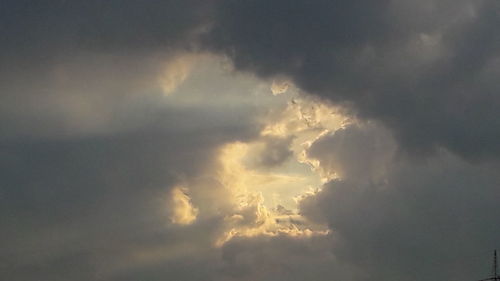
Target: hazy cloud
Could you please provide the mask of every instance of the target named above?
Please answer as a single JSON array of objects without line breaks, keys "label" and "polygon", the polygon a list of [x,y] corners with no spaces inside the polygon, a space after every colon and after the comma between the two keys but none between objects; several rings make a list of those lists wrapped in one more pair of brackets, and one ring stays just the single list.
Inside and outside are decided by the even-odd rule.
[{"label": "hazy cloud", "polygon": [[[212,280],[216,281],[259,280],[476,280],[488,274],[489,250],[499,247],[497,218],[500,179],[498,172],[500,125],[498,76],[500,72],[500,4],[493,0],[326,0],[304,1],[300,0],[60,1],[5,0],[0,2],[0,238],[0,276],[15,281],[56,280]],[[299,202],[299,209],[292,210],[291,202]]]}]

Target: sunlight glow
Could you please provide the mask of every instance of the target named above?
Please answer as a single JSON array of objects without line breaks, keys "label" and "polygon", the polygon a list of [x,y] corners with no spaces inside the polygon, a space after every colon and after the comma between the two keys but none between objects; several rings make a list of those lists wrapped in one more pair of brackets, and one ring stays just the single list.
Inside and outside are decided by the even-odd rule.
[{"label": "sunlight glow", "polygon": [[171,197],[172,207],[172,212],[170,218],[173,223],[183,225],[188,225],[192,223],[196,220],[198,213],[198,209],[193,206],[190,198],[187,194],[187,189],[180,187],[176,187],[171,191],[172,199]]}]

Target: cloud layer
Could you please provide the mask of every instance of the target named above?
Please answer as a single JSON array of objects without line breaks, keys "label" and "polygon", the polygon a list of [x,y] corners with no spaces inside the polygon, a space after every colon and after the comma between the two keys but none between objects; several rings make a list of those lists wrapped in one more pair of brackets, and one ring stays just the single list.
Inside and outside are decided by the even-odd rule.
[{"label": "cloud layer", "polygon": [[[309,218],[329,225],[333,232],[332,250],[341,260],[359,267],[367,276],[358,280],[419,280],[423,278],[431,280],[449,279],[470,280],[482,272],[488,273],[485,266],[492,249],[500,245],[497,237],[498,227],[494,222],[499,209],[496,202],[500,192],[498,185],[500,179],[496,172],[498,165],[472,165],[444,151],[424,161],[416,161],[394,153],[387,153],[387,144],[392,142],[385,131],[379,129],[374,132],[374,125],[353,125],[330,136],[326,136],[311,147],[310,152],[321,161],[324,169],[334,169],[341,172],[342,178],[328,182],[320,192],[301,201],[301,211]],[[381,138],[385,138],[384,146],[378,146]],[[360,165],[360,158],[365,162]]]},{"label": "cloud layer", "polygon": [[263,280],[473,280],[487,277],[491,249],[500,247],[497,223],[499,189],[500,125],[498,76],[500,72],[500,3],[492,0],[371,0],[302,0],[68,1],[3,0],[0,4],[0,239],[0,276],[15,281],[54,280],[220,280],[224,281]]},{"label": "cloud layer", "polygon": [[494,77],[498,75],[498,54],[500,39],[493,29],[499,24],[498,3],[493,1],[421,1],[417,4],[413,1],[272,1],[220,1],[217,6],[214,26],[206,39],[211,49],[231,57],[237,69],[254,72],[264,77],[283,75],[290,77],[297,85],[308,92],[351,107],[358,116],[382,121],[409,150],[428,151],[438,147],[445,147],[470,159],[498,157],[499,116],[496,109],[499,104],[497,84]]}]

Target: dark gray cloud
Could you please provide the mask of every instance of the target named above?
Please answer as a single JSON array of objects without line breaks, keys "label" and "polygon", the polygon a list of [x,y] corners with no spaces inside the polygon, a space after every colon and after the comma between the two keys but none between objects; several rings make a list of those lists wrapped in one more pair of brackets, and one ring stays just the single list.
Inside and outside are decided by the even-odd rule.
[{"label": "dark gray cloud", "polygon": [[49,3],[26,1],[3,1],[2,6],[2,73],[17,69],[25,72],[37,65],[38,70],[45,71],[45,66],[54,64],[54,58],[73,56],[79,53],[108,53],[129,56],[148,56],[151,52],[170,53],[180,49],[205,49],[224,54],[232,59],[237,69],[254,72],[263,77],[287,75],[302,89],[352,108],[354,113],[361,117],[380,120],[395,132],[395,137],[411,150],[430,151],[437,146],[445,147],[472,160],[497,156],[500,152],[496,140],[499,136],[497,86],[499,37],[493,29],[499,24],[498,3],[492,0],[472,1],[425,0],[416,4],[412,1],[280,1],[192,1],[154,1],[139,4],[135,1],[56,1]]},{"label": "dark gray cloud", "polygon": [[500,135],[499,126],[497,85],[494,80],[498,73],[498,58],[500,47],[500,38],[494,30],[500,21],[498,1],[421,1],[417,4],[413,1],[272,1],[250,1],[219,1],[216,10],[215,25],[206,39],[211,49],[230,56],[238,69],[254,72],[262,76],[287,75],[304,90],[352,108],[358,116],[380,120],[395,132],[396,137],[408,148],[419,151],[429,151],[436,147],[445,147],[470,159],[497,157],[500,151],[497,140]]},{"label": "dark gray cloud", "polygon": [[334,276],[339,279],[353,276],[357,273],[350,273],[342,265],[335,263],[335,257],[331,253],[329,245],[330,241],[328,237],[321,236],[308,239],[289,237],[285,235],[274,237],[257,237],[254,239],[235,239],[223,246],[221,255],[220,280],[255,280],[255,279],[268,281],[275,280],[331,280]]},{"label": "dark gray cloud", "polygon": [[2,275],[12,280],[24,280],[53,279],[98,280],[95,275],[101,272],[107,273],[112,270],[105,268],[108,259],[118,262],[131,253],[145,251],[152,247],[162,247],[181,244],[186,239],[211,245],[213,238],[208,233],[218,233],[206,226],[200,226],[205,234],[203,239],[191,236],[197,231],[186,235],[169,225],[167,199],[169,195],[168,191],[174,184],[195,176],[212,163],[214,150],[222,143],[251,136],[252,132],[226,126],[220,129],[210,128],[209,133],[202,130],[182,132],[156,128],[117,135],[58,140],[34,139],[19,139],[0,142],[0,161],[2,184],[0,191],[0,217],[2,253],[0,257],[2,265]]},{"label": "dark gray cloud", "polygon": [[322,137],[313,143],[307,152],[307,156],[315,159],[319,161],[319,167],[325,175],[332,170],[339,177],[362,181],[375,179],[384,176],[388,162],[393,160],[393,158],[397,152],[397,148],[389,132],[381,126],[369,125],[360,129],[356,126],[351,126],[338,130],[333,134]]},{"label": "dark gray cloud", "polygon": [[2,59],[8,59],[12,56],[19,57],[28,55],[26,63],[30,63],[30,59],[46,60],[52,56],[69,55],[81,50],[116,53],[146,52],[178,46],[188,47],[186,39],[204,22],[208,13],[207,9],[212,1],[150,1],[146,3],[140,3],[136,1],[50,1],[42,2],[29,0],[13,1],[8,0],[1,3],[1,26],[0,33],[3,39],[2,50]]},{"label": "dark gray cloud", "polygon": [[[500,245],[497,234],[500,230],[495,221],[499,210],[497,199],[500,195],[497,166],[473,165],[443,151],[424,161],[411,160],[400,154],[393,154],[391,159],[387,159],[386,147],[376,145],[380,138],[391,139],[383,130],[373,134],[374,125],[350,127],[331,136],[326,136],[311,147],[326,165],[326,169],[334,168],[344,172],[344,177],[325,184],[321,192],[304,200],[301,204],[301,211],[310,219],[328,224],[332,231],[332,251],[340,262],[350,263],[367,275],[353,280],[440,280],[444,279],[473,280],[489,274],[488,267],[493,249]],[[358,169],[360,158],[368,163],[363,170]],[[339,166],[330,166],[331,161]]]},{"label": "dark gray cloud", "polygon": [[135,1],[23,1],[1,1],[0,6],[0,35],[2,42],[0,49],[0,125],[3,129],[2,137],[17,135],[58,136],[84,134],[123,129],[124,124],[113,123],[123,109],[141,103],[145,108],[150,101],[144,101],[144,95],[159,94],[161,90],[157,81],[168,61],[183,51],[194,49],[192,38],[207,21],[209,1],[151,1],[146,4]]}]

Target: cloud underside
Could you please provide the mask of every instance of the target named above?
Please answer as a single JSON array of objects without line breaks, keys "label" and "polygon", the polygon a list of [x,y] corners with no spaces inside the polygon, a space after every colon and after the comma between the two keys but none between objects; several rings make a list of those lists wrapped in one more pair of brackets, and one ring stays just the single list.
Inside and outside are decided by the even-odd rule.
[{"label": "cloud underside", "polygon": [[157,1],[55,1],[48,3],[26,0],[4,1],[0,4],[0,249],[0,272],[4,278],[17,281],[52,280],[220,280],[224,281],[257,280],[474,280],[488,277],[491,250],[500,246],[497,218],[499,211],[500,103],[498,78],[500,74],[500,3],[490,0],[364,1],[360,0],[270,1],[261,0]]}]

